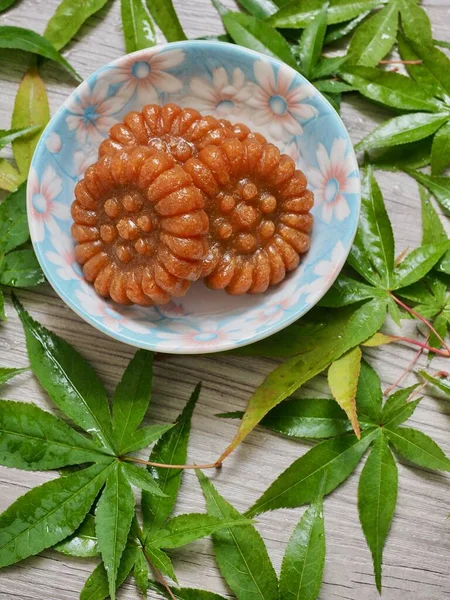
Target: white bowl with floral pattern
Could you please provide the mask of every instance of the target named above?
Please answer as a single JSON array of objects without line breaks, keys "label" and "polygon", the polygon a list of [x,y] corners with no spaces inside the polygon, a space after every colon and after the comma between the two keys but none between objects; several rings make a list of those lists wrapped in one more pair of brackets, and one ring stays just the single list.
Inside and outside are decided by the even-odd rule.
[{"label": "white bowl with floral pattern", "polygon": [[[360,184],[357,163],[348,134],[339,116],[327,101],[302,75],[279,61],[235,45],[209,41],[185,41],[144,50],[123,57],[98,70],[76,89],[52,119],[43,134],[34,155],[28,182],[27,197],[28,217],[33,245],[46,277],[59,295],[78,315],[109,336],[137,347],[177,354],[218,352],[252,343],[279,331],[301,317],[318,302],[330,287],[343,266],[351,247],[357,226],[360,202]],[[151,307],[121,306],[99,297],[91,286],[85,282],[74,255],[74,243],[70,234],[71,221],[70,210],[75,185],[89,165],[95,162],[99,145],[112,125],[120,121],[131,110],[139,110],[146,104],[172,102],[237,122],[242,122],[265,136],[293,158],[306,175],[315,195],[314,224],[311,247],[299,267],[280,284],[260,295],[230,296],[223,292],[209,290],[200,281],[194,284],[185,297],[173,299],[168,305]]]}]

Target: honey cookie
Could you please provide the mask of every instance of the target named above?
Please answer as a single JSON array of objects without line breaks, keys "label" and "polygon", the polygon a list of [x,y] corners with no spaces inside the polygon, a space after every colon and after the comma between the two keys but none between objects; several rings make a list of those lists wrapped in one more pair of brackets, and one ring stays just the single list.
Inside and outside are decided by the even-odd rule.
[{"label": "honey cookie", "polygon": [[75,250],[76,259],[82,266],[86,280],[93,283],[98,294],[122,304],[138,304],[144,306],[167,303],[172,296],[183,296],[192,282],[202,275],[202,262],[209,248],[206,236],[209,224],[204,208],[204,196],[193,183],[191,176],[178,165],[170,154],[147,147],[133,146],[105,156],[86,170],[84,177],[75,187],[75,199],[70,210],[73,218],[72,235],[77,243]]},{"label": "honey cookie", "polygon": [[298,266],[301,255],[309,249],[313,217],[310,212],[313,205],[313,195],[306,187],[307,182],[303,173],[297,169],[293,160],[272,144],[245,137],[243,142],[236,138],[225,139],[220,145],[211,145],[200,150],[197,157],[190,158],[184,165],[185,171],[190,174],[195,185],[205,194],[207,201],[205,209],[210,219],[209,238],[211,249],[204,263],[203,275],[208,286],[213,289],[224,289],[231,294],[259,293],[282,281],[287,273]]},{"label": "honey cookie", "polygon": [[218,144],[232,136],[242,140],[250,136],[264,142],[265,138],[259,134],[252,133],[249,128],[242,124],[233,125],[224,119],[219,120],[210,115],[202,116],[197,110],[190,108],[182,108],[175,104],[167,104],[162,107],[155,105],[146,105],[141,112],[131,111],[125,117],[123,122],[114,125],[110,130],[108,138],[101,143],[99,150],[99,156],[113,154],[125,146],[136,145],[145,145],[171,154],[177,162],[183,163],[190,158],[197,155],[199,150],[211,144]]}]

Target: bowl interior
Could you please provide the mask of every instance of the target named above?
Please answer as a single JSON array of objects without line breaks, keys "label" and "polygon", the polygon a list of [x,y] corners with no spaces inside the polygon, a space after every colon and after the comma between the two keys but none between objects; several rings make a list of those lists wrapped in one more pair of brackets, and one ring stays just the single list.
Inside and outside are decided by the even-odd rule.
[{"label": "bowl interior", "polygon": [[[49,123],[35,152],[29,179],[27,196],[30,231],[37,256],[50,283],[69,306],[83,318],[102,331],[120,340],[139,347],[174,353],[199,353],[221,351],[261,339],[287,326],[314,306],[328,289],[344,264],[355,234],[359,212],[359,178],[357,164],[348,134],[337,113],[318,91],[297,72],[278,61],[234,45],[207,41],[174,43],[124,56],[96,72],[77,88]],[[70,234],[70,206],[75,185],[89,165],[96,161],[99,143],[107,136],[110,127],[131,110],[140,110],[146,104],[172,102],[237,122],[242,122],[265,136],[293,158],[306,175],[315,194],[314,225],[311,247],[300,267],[288,276],[284,282],[261,295],[232,297],[223,292],[208,290],[200,281],[193,285],[185,297],[175,299],[165,306],[149,308],[119,306],[99,297],[91,286],[85,283],[74,257],[74,244]]]}]

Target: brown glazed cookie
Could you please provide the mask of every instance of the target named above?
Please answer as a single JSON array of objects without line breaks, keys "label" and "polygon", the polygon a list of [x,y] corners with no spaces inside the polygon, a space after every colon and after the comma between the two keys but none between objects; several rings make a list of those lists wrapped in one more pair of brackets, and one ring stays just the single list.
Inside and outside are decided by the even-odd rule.
[{"label": "brown glazed cookie", "polygon": [[246,140],[246,139],[259,141],[261,143],[267,143],[266,138],[262,134],[251,131],[249,127],[242,123],[233,124],[229,121],[225,119],[221,119],[218,121],[232,132],[232,136],[242,141]]},{"label": "brown glazed cookie", "polygon": [[313,195],[306,187],[306,179],[290,157],[281,153],[276,146],[246,137],[243,142],[236,138],[227,139],[219,145],[211,145],[202,149],[197,156],[188,160],[183,167],[192,177],[194,183],[207,197],[206,210],[210,220],[209,238],[211,249],[204,263],[203,275],[208,286],[213,289],[224,289],[231,294],[257,293],[264,292],[269,286],[281,282],[287,273],[298,266],[300,255],[308,250],[310,243],[309,233],[313,224],[313,217],[309,212],[313,205]]},{"label": "brown glazed cookie", "polygon": [[72,235],[77,243],[75,253],[87,281],[92,282],[98,294],[122,304],[138,304],[144,306],[167,303],[171,297],[184,295],[192,282],[202,275],[202,262],[209,249],[206,237],[209,221],[204,209],[204,195],[194,186],[190,175],[177,165],[171,155],[148,147],[133,146],[105,156],[85,171],[84,178],[75,186],[75,199],[70,210],[73,218]]},{"label": "brown glazed cookie", "polygon": [[227,138],[234,137],[244,139],[249,136],[262,142],[266,139],[259,134],[253,134],[246,125],[238,124],[234,125],[223,119],[219,120],[210,115],[202,116],[197,110],[190,108],[181,109],[177,104],[167,104],[162,107],[155,105],[146,105],[141,112],[131,111],[125,116],[124,121],[113,126],[109,133],[109,138],[103,141],[99,149],[99,156],[112,154],[126,146],[135,145],[145,145],[170,153],[178,163],[183,163],[190,158],[197,155],[199,150],[211,144],[218,144]]}]

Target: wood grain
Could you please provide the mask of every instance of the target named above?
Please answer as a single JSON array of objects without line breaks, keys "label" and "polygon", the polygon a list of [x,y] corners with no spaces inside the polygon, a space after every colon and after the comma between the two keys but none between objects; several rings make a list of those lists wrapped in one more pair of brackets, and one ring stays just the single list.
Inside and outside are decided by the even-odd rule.
[{"label": "wood grain", "polygon": [[[384,600],[441,600],[450,596],[450,520],[446,519],[450,506],[450,478],[401,464],[400,469],[400,488],[398,508],[385,551],[383,572]],[[274,365],[275,361],[217,356],[180,356],[165,358],[156,365],[152,418],[154,422],[168,422],[178,414],[196,382],[203,380],[203,391],[195,413],[189,453],[190,461],[209,462],[219,455],[236,431],[237,423],[214,418],[218,411],[243,409],[250,394]],[[358,472],[326,500],[327,562],[320,600],[375,600],[378,596],[373,579],[371,559],[358,522],[356,504]],[[211,475],[220,492],[239,509],[246,509],[289,464],[307,450],[309,444],[295,443],[257,429],[226,463],[222,471]],[[74,344],[95,367],[111,392],[133,353],[132,349],[97,332],[68,309],[47,285],[36,291],[20,292],[20,298],[35,317]],[[0,600],[76,600],[95,562],[67,558],[50,551],[0,572]],[[63,53],[83,77],[124,53],[120,20],[119,1],[111,2],[85,25]],[[385,194],[397,241],[397,251],[414,246],[420,239],[420,207],[416,184],[405,175],[380,173],[378,177]],[[202,540],[172,554],[181,585],[208,589],[231,597],[216,568],[209,540]],[[450,404],[427,394],[410,423],[430,435],[450,454]],[[258,517],[257,525],[266,542],[275,567],[279,568],[285,545],[303,510],[282,510]],[[0,128],[8,127],[18,83],[26,68],[26,55],[3,51],[0,62],[1,97],[0,104]],[[179,15],[189,37],[222,32],[220,21],[208,0],[177,0]],[[30,27],[42,33],[59,0],[23,0],[0,17],[0,24]],[[369,132],[375,123],[388,116],[388,112],[349,94],[341,112],[354,142]],[[413,350],[396,345],[367,351],[367,357],[381,375],[385,388],[393,383],[415,354]],[[12,366],[27,365],[23,331],[8,301],[9,322],[2,329],[0,340],[0,364]],[[4,509],[20,495],[51,477],[48,473],[28,473],[0,467],[0,511]],[[30,373],[1,388],[3,397],[33,402],[48,410],[51,404]],[[52,114],[74,88],[69,76],[57,66],[47,63],[41,72],[48,86]],[[186,473],[177,512],[204,511],[204,504],[194,474]],[[449,40],[450,7],[447,0],[426,2],[437,39]],[[305,396],[319,396],[328,394],[325,379],[319,377],[303,388]],[[119,599],[137,600],[134,584],[131,580],[120,590]],[[437,369],[449,368],[442,358],[432,363]],[[413,375],[405,383],[414,383]]]}]

